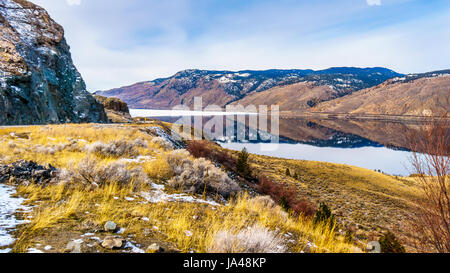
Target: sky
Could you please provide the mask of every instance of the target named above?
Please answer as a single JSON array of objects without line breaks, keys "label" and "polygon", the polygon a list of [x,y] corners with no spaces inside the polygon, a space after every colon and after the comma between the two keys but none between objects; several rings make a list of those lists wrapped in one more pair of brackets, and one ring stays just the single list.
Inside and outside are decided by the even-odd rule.
[{"label": "sky", "polygon": [[401,73],[418,73],[450,68],[450,0],[223,0],[30,0],[46,9],[54,20],[64,27],[66,38],[70,46],[74,62],[86,82],[89,91],[105,90],[172,75],[179,71],[187,69],[230,70],[297,69],[323,69],[339,66],[374,67],[386,67]]}]

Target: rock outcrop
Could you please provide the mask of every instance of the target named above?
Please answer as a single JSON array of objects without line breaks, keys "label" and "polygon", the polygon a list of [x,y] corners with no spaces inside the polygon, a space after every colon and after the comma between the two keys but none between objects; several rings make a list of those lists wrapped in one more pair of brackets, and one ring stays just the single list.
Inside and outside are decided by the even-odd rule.
[{"label": "rock outcrop", "polygon": [[0,125],[36,124],[57,123],[104,122],[108,121],[102,104],[96,101],[88,91],[82,77],[73,64],[69,48],[64,37],[64,29],[53,20],[44,9],[30,2],[23,0],[0,0]]},{"label": "rock outcrop", "polygon": [[16,184],[29,183],[35,183],[40,185],[44,185],[52,182],[53,179],[57,177],[58,170],[49,164],[48,167],[43,166],[31,161],[20,160],[20,161],[13,163],[9,165],[0,165],[0,183],[11,182]]},{"label": "rock outcrop", "polygon": [[128,123],[132,122],[132,118],[129,111],[128,105],[123,101],[117,98],[110,98],[102,96],[96,95],[95,94],[94,98],[101,103],[102,103],[104,107],[109,120],[113,123]]}]

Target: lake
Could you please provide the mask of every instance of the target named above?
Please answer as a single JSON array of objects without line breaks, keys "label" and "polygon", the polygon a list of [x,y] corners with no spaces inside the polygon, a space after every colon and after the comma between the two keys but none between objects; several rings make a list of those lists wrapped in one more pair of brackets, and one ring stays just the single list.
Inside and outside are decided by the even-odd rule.
[{"label": "lake", "polygon": [[[324,120],[312,120],[297,118],[287,118],[281,117],[279,129],[280,133],[279,143],[267,143],[266,138],[238,141],[238,136],[216,139],[212,138],[224,148],[239,151],[246,148],[250,153],[289,159],[308,160],[346,164],[361,167],[372,170],[378,170],[391,175],[407,176],[411,173],[410,158],[412,154],[408,149],[408,142],[406,136],[418,126],[414,123],[360,120],[338,120],[334,119]],[[160,120],[175,123],[183,117],[192,117],[201,116],[204,124],[214,117],[221,116],[225,119],[229,119],[237,115],[243,115],[248,117],[248,113],[202,112],[159,110],[139,110],[131,109],[132,117],[150,117]],[[268,133],[259,131],[246,123],[246,136],[253,135],[261,136]],[[238,121],[234,121],[235,132],[238,125]]]}]

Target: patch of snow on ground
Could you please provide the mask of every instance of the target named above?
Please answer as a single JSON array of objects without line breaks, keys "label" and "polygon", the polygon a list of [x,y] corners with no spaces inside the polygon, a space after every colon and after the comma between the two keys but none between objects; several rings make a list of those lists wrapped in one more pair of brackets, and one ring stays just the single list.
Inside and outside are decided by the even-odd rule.
[{"label": "patch of snow on ground", "polygon": [[[0,248],[8,246],[14,243],[15,239],[10,235],[9,231],[19,225],[29,221],[17,220],[13,214],[18,210],[24,210],[28,209],[21,204],[25,200],[22,198],[15,198],[11,197],[16,191],[11,187],[3,185],[0,185]],[[6,249],[2,251],[7,251]]]},{"label": "patch of snow on ground", "polygon": [[130,159],[124,158],[120,159],[119,162],[126,163],[143,163],[145,162],[154,160],[156,158],[149,156],[138,156],[138,157],[134,159]]},{"label": "patch of snow on ground", "polygon": [[230,76],[222,76],[222,77],[218,79],[218,83],[219,82],[223,84],[230,83],[234,83],[237,81],[230,78],[228,77]]},{"label": "patch of snow on ground", "polygon": [[214,206],[220,206],[220,204],[214,201],[210,200],[205,200],[201,199],[181,193],[179,194],[169,194],[164,192],[164,185],[152,184],[154,190],[150,192],[142,192],[141,195],[144,198],[149,202],[153,203],[166,202],[176,202],[199,203],[203,203],[208,204]]},{"label": "patch of snow on ground", "polygon": [[34,248],[30,248],[29,250],[28,248],[28,253],[33,254],[43,254],[44,252],[38,249]]},{"label": "patch of snow on ground", "polygon": [[127,241],[127,242],[124,247],[126,249],[130,249],[130,252],[133,253],[144,253],[146,252],[142,249],[136,246],[132,243]]}]

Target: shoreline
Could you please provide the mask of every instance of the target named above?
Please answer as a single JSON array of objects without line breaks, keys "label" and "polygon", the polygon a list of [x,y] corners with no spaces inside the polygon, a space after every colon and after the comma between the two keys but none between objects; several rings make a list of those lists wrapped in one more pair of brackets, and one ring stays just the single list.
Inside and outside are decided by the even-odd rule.
[{"label": "shoreline", "polygon": [[340,113],[314,112],[300,112],[280,111],[280,118],[312,118],[346,120],[369,120],[373,121],[412,122],[424,122],[430,119],[445,120],[450,120],[437,116],[424,116],[402,115],[396,115],[374,114],[362,114]]}]

